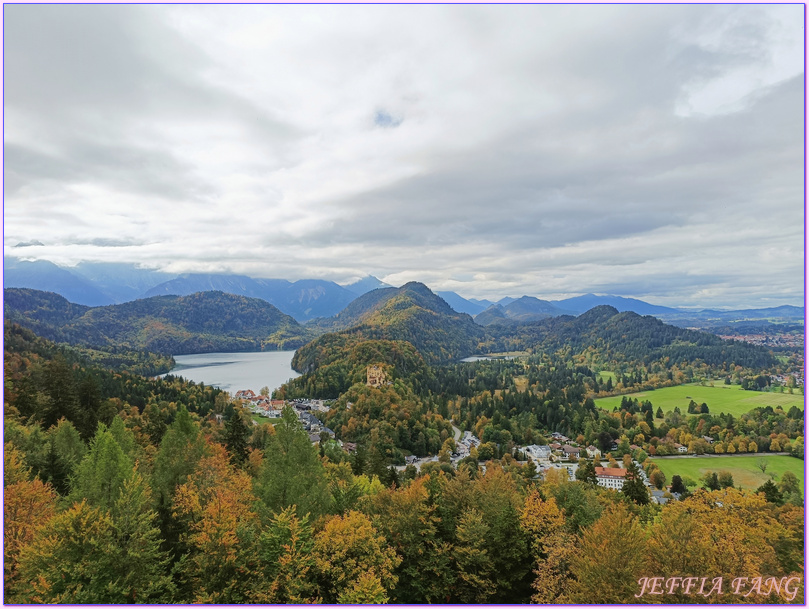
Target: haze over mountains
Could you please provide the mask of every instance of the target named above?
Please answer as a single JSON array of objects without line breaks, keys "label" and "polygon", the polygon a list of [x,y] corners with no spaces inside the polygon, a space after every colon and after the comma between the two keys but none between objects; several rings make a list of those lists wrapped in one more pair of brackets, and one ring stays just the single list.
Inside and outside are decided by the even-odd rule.
[{"label": "haze over mountains", "polygon": [[[294,282],[283,279],[252,278],[245,275],[192,273],[178,275],[139,267],[133,264],[95,263],[82,263],[74,267],[61,267],[45,260],[29,261],[4,257],[4,288],[30,288],[60,294],[72,303],[94,307],[121,303],[161,295],[186,296],[200,292],[217,291],[264,300],[302,324],[320,318],[328,319],[342,313],[343,317],[352,317],[349,306],[355,299],[375,290],[394,288],[371,275],[345,286],[324,279],[302,279]],[[578,315],[600,305],[609,305],[621,312],[630,311],[643,315],[652,315],[670,323],[686,327],[719,325],[746,320],[802,321],[804,314],[802,307],[791,306],[733,311],[706,310],[698,311],[653,305],[637,299],[617,296],[587,294],[557,301],[542,300],[533,296],[506,297],[494,302],[487,300],[467,299],[452,291],[435,291],[436,295],[443,299],[455,312],[471,315],[479,325],[524,323],[562,315]],[[329,321],[317,321],[318,325],[330,327],[335,324]]]}]

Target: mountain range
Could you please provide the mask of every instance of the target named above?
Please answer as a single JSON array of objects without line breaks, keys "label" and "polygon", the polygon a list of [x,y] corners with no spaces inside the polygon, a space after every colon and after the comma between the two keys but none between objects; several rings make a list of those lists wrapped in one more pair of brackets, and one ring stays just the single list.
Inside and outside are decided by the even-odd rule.
[{"label": "mountain range", "polygon": [[[570,315],[550,316],[538,321],[480,326],[468,314],[459,313],[422,283],[410,282],[399,288],[382,288],[362,294],[338,315],[304,326],[261,299],[210,291],[184,296],[155,296],[121,304],[93,308],[69,302],[57,294],[29,289],[4,289],[4,316],[7,323],[17,323],[50,340],[100,349],[128,348],[169,355],[223,351],[251,351],[300,348],[293,361],[299,371],[313,370],[325,355],[336,350],[344,354],[370,341],[409,342],[429,364],[453,362],[471,354],[512,350],[553,353],[561,349],[603,362],[608,362],[702,361],[712,365],[768,366],[775,360],[767,349],[665,324],[651,316],[642,316],[630,311],[620,312],[612,306],[600,305],[576,317]],[[528,299],[520,303],[530,310],[547,305]],[[502,309],[521,302],[519,298]],[[513,315],[521,309],[512,306]]]},{"label": "mountain range", "polygon": [[[204,291],[216,291],[265,300],[300,323],[313,322],[319,327],[334,328],[334,321],[322,321],[342,313],[344,319],[338,321],[338,325],[353,315],[348,307],[356,298],[375,291],[395,288],[370,275],[348,285],[320,279],[304,279],[292,282],[285,279],[253,278],[245,275],[191,273],[178,275],[139,267],[133,264],[83,262],[73,267],[62,267],[47,261],[27,261],[4,256],[4,288],[28,288],[60,294],[72,303],[95,307],[123,303],[159,295],[185,296]],[[471,315],[479,325],[523,323],[561,315],[578,315],[598,305],[611,305],[620,312],[632,311],[641,315],[652,315],[677,326],[710,328],[752,320],[803,323],[804,308],[791,306],[733,311],[679,309],[650,304],[637,299],[608,295],[587,294],[558,301],[541,300],[532,296],[504,297],[496,302],[465,298],[452,291],[439,291],[435,293],[456,312]]]}]

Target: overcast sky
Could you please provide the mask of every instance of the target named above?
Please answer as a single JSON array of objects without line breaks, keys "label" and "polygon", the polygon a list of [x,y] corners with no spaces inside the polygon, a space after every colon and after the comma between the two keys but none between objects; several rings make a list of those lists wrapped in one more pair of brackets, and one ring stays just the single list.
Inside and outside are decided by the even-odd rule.
[{"label": "overcast sky", "polygon": [[332,279],[342,284],[370,273],[396,286],[412,279],[468,297],[535,296],[555,299],[590,292],[636,297],[662,305],[738,307],[804,303],[804,9],[802,5],[448,6],[177,6],[9,5],[4,7],[4,254],[71,265],[83,260],[138,263],[175,272],[232,272],[259,277]]}]

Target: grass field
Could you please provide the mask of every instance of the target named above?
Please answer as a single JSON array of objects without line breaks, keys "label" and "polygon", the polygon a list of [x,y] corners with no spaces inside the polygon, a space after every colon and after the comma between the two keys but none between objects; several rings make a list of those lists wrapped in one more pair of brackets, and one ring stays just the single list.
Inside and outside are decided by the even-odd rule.
[{"label": "grass field", "polygon": [[[785,393],[776,393],[745,391],[736,385],[727,386],[718,381],[714,387],[696,384],[682,385],[626,395],[640,401],[649,400],[657,411],[658,406],[665,412],[672,411],[677,405],[685,416],[691,398],[698,404],[706,403],[711,414],[727,413],[738,416],[760,406],[780,406],[787,410],[794,405],[802,409],[804,408],[804,396],[797,392],[793,394]],[[613,407],[620,406],[622,395],[595,400],[597,407],[611,411]]]},{"label": "grass field", "polygon": [[[737,488],[755,489],[768,480],[771,473],[776,474],[775,483],[785,471],[792,471],[800,482],[802,491],[804,487],[804,461],[793,457],[780,455],[756,456],[745,456],[702,457],[691,457],[660,459],[652,459],[666,475],[667,483],[671,481],[672,475],[688,476],[699,483],[700,478],[707,472],[727,471],[731,473]],[[766,459],[768,464],[765,474],[758,467],[758,462],[760,458]]]},{"label": "grass field", "polygon": [[264,423],[273,422],[274,422],[274,420],[266,417],[263,417],[257,414],[251,412],[250,417],[260,425]]}]

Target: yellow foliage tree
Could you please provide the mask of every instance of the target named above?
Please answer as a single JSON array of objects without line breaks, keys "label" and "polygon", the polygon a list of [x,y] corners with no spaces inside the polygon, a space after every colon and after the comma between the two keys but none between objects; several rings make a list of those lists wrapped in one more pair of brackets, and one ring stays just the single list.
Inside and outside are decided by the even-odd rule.
[{"label": "yellow foliage tree", "polygon": [[[19,556],[22,549],[31,543],[37,530],[47,523],[56,513],[57,494],[50,484],[44,484],[38,478],[30,481],[13,474],[10,479],[17,480],[4,488],[4,570],[5,596],[7,603],[12,588],[16,580]],[[9,472],[9,463],[5,462],[6,472]],[[6,451],[7,459],[10,454]]]},{"label": "yellow foliage tree", "polygon": [[[592,603],[605,604],[626,603],[638,592],[637,583],[646,567],[644,552],[646,543],[644,532],[637,519],[622,502],[608,507],[599,520],[582,534],[571,560],[571,572],[575,581],[571,581],[570,600],[575,603]],[[609,557],[609,567],[605,562],[605,557]]]},{"label": "yellow foliage tree", "polygon": [[315,570],[324,602],[333,603],[339,599],[341,594],[358,586],[362,577],[370,573],[378,579],[385,591],[389,591],[394,587],[399,578],[393,573],[402,560],[387,543],[384,537],[378,533],[367,516],[359,512],[351,511],[344,516],[335,516],[326,521],[325,528],[315,536],[314,550]]},{"label": "yellow foliage tree", "polygon": [[255,576],[248,566],[255,552],[251,542],[254,538],[253,531],[257,524],[257,516],[251,509],[257,498],[252,494],[252,481],[246,473],[232,466],[226,451],[221,445],[214,444],[209,447],[213,455],[202,459],[188,482],[178,487],[174,499],[174,515],[188,527],[182,539],[193,549],[184,564],[184,576],[194,590],[194,602],[223,603],[249,602],[252,588],[249,581]]},{"label": "yellow foliage tree", "polygon": [[[685,501],[669,503],[661,514],[660,520],[651,526],[648,547],[648,572],[665,574],[669,577],[722,577],[729,583],[740,574],[750,578],[762,575],[784,574],[774,547],[782,547],[791,534],[772,515],[763,496],[731,488],[710,492],[700,489]],[[701,600],[713,602],[739,602],[740,597],[730,594],[727,585],[723,595]],[[667,602],[694,602],[694,596],[675,591],[674,595],[666,596]],[[759,597],[750,601],[764,600]]]},{"label": "yellow foliage tree", "polygon": [[570,575],[569,570],[571,558],[574,552],[574,537],[565,530],[565,519],[554,498],[543,500],[538,491],[534,491],[526,499],[520,518],[521,527],[528,533],[536,566],[534,572],[536,576],[532,586],[536,592],[532,597],[532,602],[542,604],[566,602],[569,591]]}]

